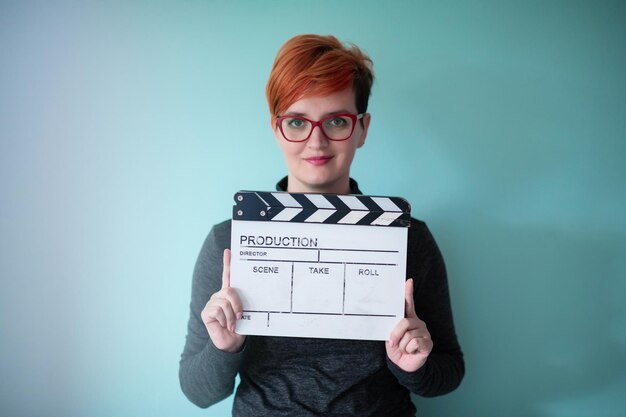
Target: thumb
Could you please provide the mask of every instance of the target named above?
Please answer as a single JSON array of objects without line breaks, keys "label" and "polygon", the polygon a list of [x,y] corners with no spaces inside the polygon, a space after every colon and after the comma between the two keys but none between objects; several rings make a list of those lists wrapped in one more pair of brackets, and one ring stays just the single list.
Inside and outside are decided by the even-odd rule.
[{"label": "thumb", "polygon": [[222,289],[230,287],[230,269],[231,253],[230,249],[225,249],[223,255],[223,266],[222,285]]},{"label": "thumb", "polygon": [[417,317],[415,310],[414,299],[413,297],[414,283],[412,278],[408,278],[405,283],[405,317],[408,318]]}]

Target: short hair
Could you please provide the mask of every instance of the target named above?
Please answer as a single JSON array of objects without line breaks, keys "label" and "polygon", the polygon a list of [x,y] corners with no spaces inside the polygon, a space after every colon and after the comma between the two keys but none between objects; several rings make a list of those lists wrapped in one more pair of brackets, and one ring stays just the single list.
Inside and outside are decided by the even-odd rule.
[{"label": "short hair", "polygon": [[291,38],[280,48],[275,59],[266,88],[266,95],[273,125],[277,116],[285,111],[295,102],[304,97],[329,95],[343,90],[352,86],[355,96],[355,102],[358,113],[366,113],[374,76],[372,68],[373,64],[370,58],[355,45],[345,45],[332,35],[325,36],[312,34],[303,34]]}]

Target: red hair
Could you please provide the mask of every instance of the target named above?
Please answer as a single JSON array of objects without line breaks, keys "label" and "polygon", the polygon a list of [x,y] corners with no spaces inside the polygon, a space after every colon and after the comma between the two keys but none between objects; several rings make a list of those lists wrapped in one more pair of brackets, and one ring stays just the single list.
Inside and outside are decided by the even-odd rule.
[{"label": "red hair", "polygon": [[355,94],[355,102],[358,113],[366,112],[374,76],[372,69],[372,60],[355,45],[344,46],[338,39],[331,35],[325,36],[309,34],[295,36],[288,40],[277,53],[266,87],[266,95],[273,124],[278,116],[289,108],[293,103],[306,96],[326,96],[343,90],[352,86]]}]

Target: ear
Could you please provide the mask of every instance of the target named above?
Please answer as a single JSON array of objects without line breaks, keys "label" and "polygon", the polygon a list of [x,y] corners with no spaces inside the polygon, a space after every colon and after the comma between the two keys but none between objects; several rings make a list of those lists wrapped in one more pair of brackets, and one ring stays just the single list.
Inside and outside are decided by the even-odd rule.
[{"label": "ear", "polygon": [[282,138],[282,134],[281,134],[279,129],[275,122],[270,117],[270,127],[274,135],[277,142],[279,144]]},{"label": "ear", "polygon": [[365,142],[367,135],[369,127],[371,121],[371,117],[370,113],[365,113],[364,117],[361,119],[363,127],[362,128],[362,132],[360,137],[357,143],[357,148],[359,148],[363,146]]}]

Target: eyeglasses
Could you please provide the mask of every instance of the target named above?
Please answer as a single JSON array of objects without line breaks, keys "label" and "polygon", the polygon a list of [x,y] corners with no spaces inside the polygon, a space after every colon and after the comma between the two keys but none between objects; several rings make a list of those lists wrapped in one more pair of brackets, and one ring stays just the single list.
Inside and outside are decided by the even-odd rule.
[{"label": "eyeglasses", "polygon": [[300,116],[290,116],[290,115],[278,117],[276,122],[283,136],[287,141],[294,142],[302,142],[309,139],[315,127],[319,126],[327,139],[334,141],[343,141],[348,139],[352,134],[355,128],[356,122],[364,117],[365,113],[355,114],[334,114],[318,121],[314,121]]}]

